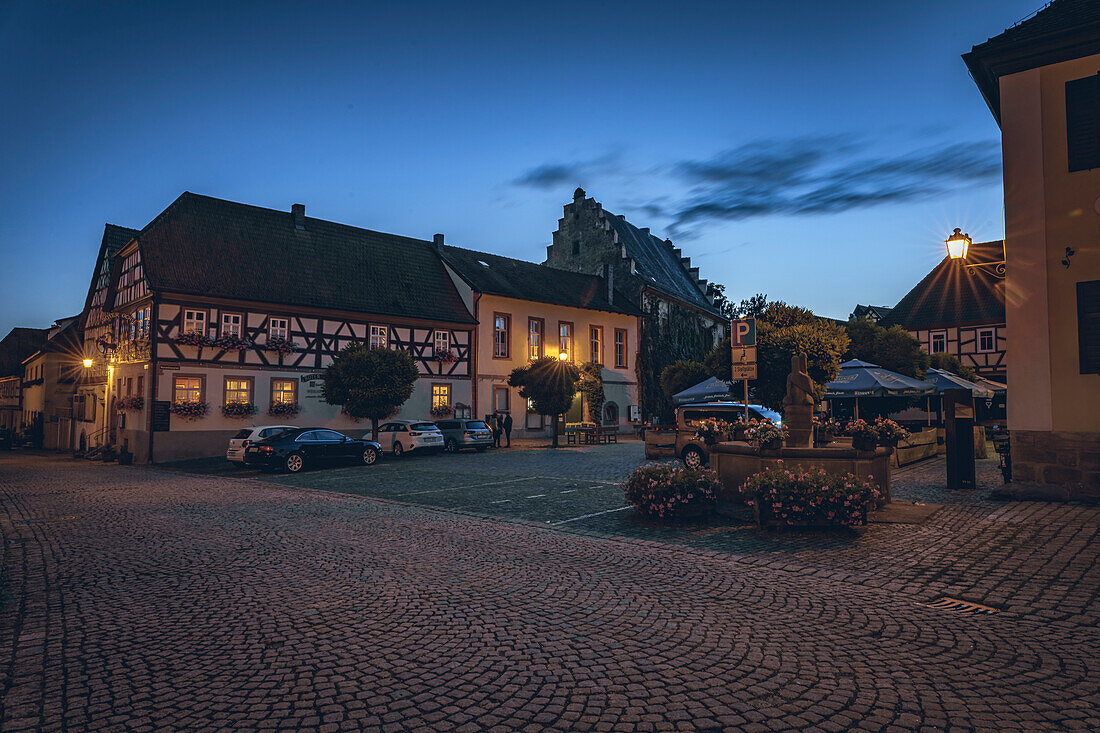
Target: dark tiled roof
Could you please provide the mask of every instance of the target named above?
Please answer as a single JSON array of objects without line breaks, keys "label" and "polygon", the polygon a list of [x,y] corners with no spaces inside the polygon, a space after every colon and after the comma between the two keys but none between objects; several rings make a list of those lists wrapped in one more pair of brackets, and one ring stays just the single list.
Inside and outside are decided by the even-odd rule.
[{"label": "dark tiled roof", "polygon": [[22,361],[41,348],[46,342],[49,329],[43,329],[15,327],[0,342],[0,377],[22,374]]},{"label": "dark tiled roof", "polygon": [[880,319],[888,317],[892,311],[891,307],[884,306],[866,305],[857,304],[852,313],[852,317],[858,319],[867,316],[874,316]]},{"label": "dark tiled roof", "polygon": [[292,213],[242,204],[185,192],[137,236],[150,286],[153,290],[383,315],[460,323],[474,323],[430,242],[305,217],[303,230],[296,229]]},{"label": "dark tiled roof", "polygon": [[963,58],[995,117],[1000,122],[999,91],[999,78],[1004,75],[1089,55],[1100,52],[1100,3],[1095,0],[1054,0],[1033,15],[1001,33],[974,47]]},{"label": "dark tiled roof", "polygon": [[[988,268],[965,268],[962,262],[945,258],[907,294],[895,306],[889,316],[880,322],[883,326],[898,324],[909,329],[956,324],[983,323],[1005,323],[1004,278],[998,276]],[[972,243],[967,258],[967,264],[996,261],[1003,259],[1003,242]]]},{"label": "dark tiled roof", "polygon": [[92,275],[84,308],[81,316],[85,316],[91,304],[100,275],[100,265],[105,257],[110,258],[134,238],[140,232],[137,230],[106,223],[97,257],[93,266]]},{"label": "dark tiled roof", "polygon": [[627,256],[634,259],[638,273],[649,286],[716,316],[721,314],[699,290],[695,280],[685,268],[670,241],[663,240],[634,226],[623,217],[604,210],[607,220],[618,235],[619,242],[625,246]]},{"label": "dark tiled roof", "polygon": [[443,257],[478,292],[525,300],[634,315],[641,314],[625,295],[616,289],[613,303],[608,303],[606,280],[601,277],[553,268],[544,265],[451,246],[443,246]]}]

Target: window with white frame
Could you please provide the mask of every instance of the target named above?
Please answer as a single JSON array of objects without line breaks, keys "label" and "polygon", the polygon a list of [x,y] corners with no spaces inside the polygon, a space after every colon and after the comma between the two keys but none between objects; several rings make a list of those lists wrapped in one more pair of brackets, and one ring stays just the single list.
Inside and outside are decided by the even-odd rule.
[{"label": "window with white frame", "polygon": [[987,329],[979,329],[977,338],[978,342],[978,351],[983,352],[991,352],[996,350],[996,332],[992,327]]},{"label": "window with white frame", "polygon": [[932,333],[930,337],[931,341],[931,346],[930,350],[932,354],[946,352],[947,340],[947,333],[942,331]]},{"label": "window with white frame", "polygon": [[183,330],[184,333],[196,333],[206,335],[206,323],[207,315],[206,311],[185,309],[184,311]]},{"label": "window with white frame", "polygon": [[493,358],[508,358],[510,353],[509,351],[510,341],[510,315],[498,313],[494,315],[494,334],[493,343],[494,347]]},{"label": "window with white frame", "polygon": [[226,405],[235,403],[246,404],[251,403],[251,378],[226,378],[225,380],[224,400]]},{"label": "window with white frame", "polygon": [[602,364],[603,334],[603,329],[599,326],[590,326],[590,361],[598,364]]},{"label": "window with white frame", "polygon": [[431,410],[446,409],[451,407],[451,384],[433,384],[431,395]]},{"label": "window with white frame", "polygon": [[388,327],[383,325],[370,325],[369,348],[388,348]]},{"label": "window with white frame", "polygon": [[275,338],[286,339],[288,335],[288,319],[282,318],[270,318],[268,324],[268,338]]},{"label": "window with white frame", "polygon": [[174,382],[173,397],[175,401],[200,401],[202,398],[202,377],[175,377]]},{"label": "window with white frame", "polygon": [[446,353],[450,351],[450,335],[448,331],[442,330],[436,330],[434,333],[434,354],[438,355]]},{"label": "window with white frame", "polygon": [[285,379],[272,379],[271,386],[271,404],[296,404],[296,388],[297,384],[295,380]]},{"label": "window with white frame", "polygon": [[220,336],[241,336],[241,332],[242,316],[238,314],[222,313]]}]

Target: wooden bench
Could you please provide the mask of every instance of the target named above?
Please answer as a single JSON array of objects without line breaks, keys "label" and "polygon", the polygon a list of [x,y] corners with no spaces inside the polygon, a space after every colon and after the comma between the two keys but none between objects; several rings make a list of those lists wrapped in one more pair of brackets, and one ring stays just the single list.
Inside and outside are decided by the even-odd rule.
[{"label": "wooden bench", "polygon": [[617,443],[618,431],[617,426],[602,426],[597,429],[597,443]]}]

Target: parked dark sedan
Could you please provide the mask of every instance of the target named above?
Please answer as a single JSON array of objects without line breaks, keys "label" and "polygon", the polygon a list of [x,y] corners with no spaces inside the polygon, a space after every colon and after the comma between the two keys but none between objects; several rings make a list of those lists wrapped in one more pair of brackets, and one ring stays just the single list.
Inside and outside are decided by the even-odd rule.
[{"label": "parked dark sedan", "polygon": [[269,468],[283,468],[291,473],[297,473],[307,466],[317,466],[325,464],[359,462],[365,465],[371,465],[377,462],[381,455],[381,446],[374,441],[355,439],[331,429],[306,427],[287,430],[249,445],[244,456],[244,464]]}]

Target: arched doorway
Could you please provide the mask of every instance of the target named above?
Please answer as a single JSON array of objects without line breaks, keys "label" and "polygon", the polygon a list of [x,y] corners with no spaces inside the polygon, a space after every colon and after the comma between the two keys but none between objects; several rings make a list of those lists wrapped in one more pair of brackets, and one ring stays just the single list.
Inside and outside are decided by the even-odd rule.
[{"label": "arched doorway", "polygon": [[614,402],[609,401],[604,403],[603,410],[603,425],[617,425],[619,421],[619,410],[617,404]]}]

